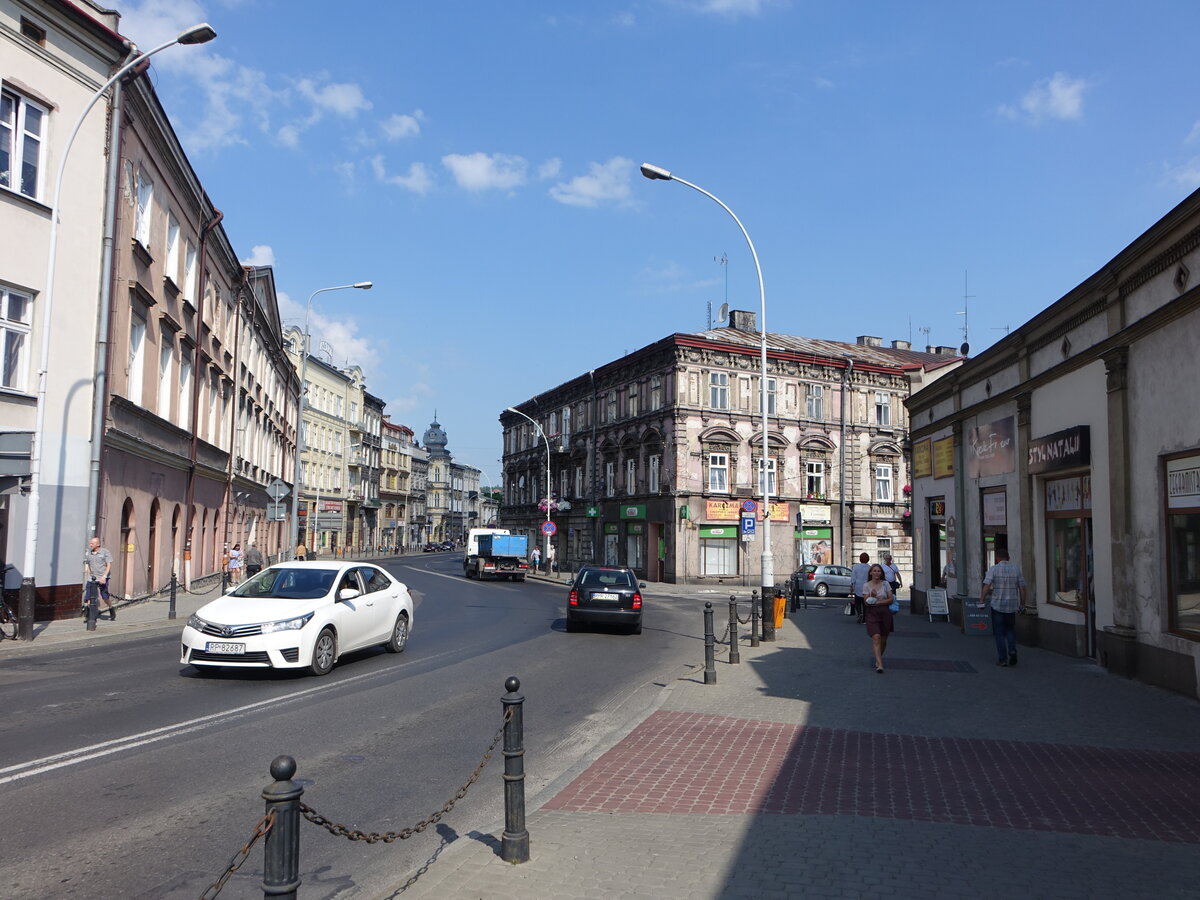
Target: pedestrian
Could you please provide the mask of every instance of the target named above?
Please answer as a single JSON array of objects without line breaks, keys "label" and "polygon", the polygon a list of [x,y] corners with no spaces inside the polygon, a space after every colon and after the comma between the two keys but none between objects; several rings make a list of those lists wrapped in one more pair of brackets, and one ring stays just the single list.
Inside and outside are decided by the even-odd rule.
[{"label": "pedestrian", "polygon": [[990,602],[992,627],[998,655],[997,665],[1003,667],[1016,666],[1018,660],[1015,633],[1016,613],[1025,606],[1027,599],[1027,585],[1019,568],[1010,561],[1007,549],[998,549],[995,554],[997,562],[986,572],[980,598],[982,603]]},{"label": "pedestrian", "polygon": [[253,576],[262,570],[265,561],[262,552],[257,547],[256,543],[252,543],[245,553],[245,566],[247,578]]},{"label": "pedestrian", "polygon": [[894,564],[892,554],[886,552],[883,557],[883,566],[885,577],[891,587],[894,598],[898,593],[901,586],[901,580],[898,566]]},{"label": "pedestrian", "polygon": [[551,544],[548,549],[548,557],[547,561],[548,565],[548,570],[555,572],[558,572],[557,554],[555,545]]},{"label": "pedestrian", "polygon": [[541,554],[538,547],[535,545],[531,553],[531,566],[536,571],[540,567],[541,559]]},{"label": "pedestrian", "polygon": [[307,546],[303,543],[299,543],[295,549],[294,558],[295,561],[305,561],[307,558]]},{"label": "pedestrian", "polygon": [[884,567],[877,563],[869,566],[867,582],[863,586],[863,597],[866,610],[865,619],[873,650],[876,674],[884,673],[883,659],[888,637],[894,630],[893,614],[890,607],[894,596],[890,585],[886,579]]},{"label": "pedestrian", "polygon": [[859,562],[852,567],[852,583],[851,588],[859,624],[865,623],[865,610],[863,598],[863,588],[868,578],[870,569],[868,553],[862,552],[859,558]]},{"label": "pedestrian", "polygon": [[115,621],[115,608],[111,601],[108,584],[114,559],[109,551],[102,547],[99,537],[91,537],[84,558],[84,577],[87,603],[90,609],[92,592],[95,591],[110,615],[110,619]]},{"label": "pedestrian", "polygon": [[243,554],[239,543],[234,544],[227,554],[227,567],[230,584],[236,584],[240,581],[240,576],[243,560]]}]

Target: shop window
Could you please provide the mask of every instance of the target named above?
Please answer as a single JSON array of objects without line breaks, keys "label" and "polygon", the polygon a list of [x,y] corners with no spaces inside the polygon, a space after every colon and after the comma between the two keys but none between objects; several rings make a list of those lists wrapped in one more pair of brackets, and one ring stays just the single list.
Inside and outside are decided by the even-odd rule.
[{"label": "shop window", "polygon": [[722,576],[737,575],[737,539],[700,539],[701,571],[703,575]]},{"label": "shop window", "polygon": [[1088,609],[1091,585],[1092,553],[1090,478],[1085,476],[1056,479],[1045,482],[1045,501],[1049,603],[1083,611]]},{"label": "shop window", "polygon": [[1166,461],[1166,488],[1169,603],[1169,627],[1172,632],[1200,641],[1200,454]]}]

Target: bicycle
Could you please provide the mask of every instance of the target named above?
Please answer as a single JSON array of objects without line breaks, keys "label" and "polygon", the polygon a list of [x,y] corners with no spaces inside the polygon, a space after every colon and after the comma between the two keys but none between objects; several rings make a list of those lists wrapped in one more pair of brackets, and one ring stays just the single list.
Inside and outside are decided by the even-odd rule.
[{"label": "bicycle", "polygon": [[0,598],[0,639],[15,639],[17,634],[17,617],[15,613],[6,601]]}]

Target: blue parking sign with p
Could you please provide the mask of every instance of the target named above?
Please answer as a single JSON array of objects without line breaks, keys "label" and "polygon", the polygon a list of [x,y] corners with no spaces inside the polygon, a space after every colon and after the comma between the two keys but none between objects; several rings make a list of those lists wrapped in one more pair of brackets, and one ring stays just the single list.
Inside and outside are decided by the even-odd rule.
[{"label": "blue parking sign with p", "polygon": [[754,534],[756,531],[756,518],[752,515],[750,516],[741,516],[741,534]]}]

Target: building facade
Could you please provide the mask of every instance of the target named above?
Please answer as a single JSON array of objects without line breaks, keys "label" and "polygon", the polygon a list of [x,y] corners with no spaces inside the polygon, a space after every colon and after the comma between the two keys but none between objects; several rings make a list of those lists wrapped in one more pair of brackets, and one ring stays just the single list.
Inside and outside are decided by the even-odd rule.
[{"label": "building facade", "polygon": [[1018,618],[1018,638],[1195,697],[1200,683],[1200,426],[1187,401],[1200,374],[1196,350],[1200,328],[1200,194],[1193,193],[1092,276],[975,359],[912,397],[915,537],[914,610],[944,599],[951,618],[960,622],[965,598],[979,597],[983,574],[1002,547],[1022,569],[1029,587],[1029,606]]},{"label": "building facade", "polygon": [[[506,411],[500,418],[504,434],[504,502],[499,522],[527,533],[541,544],[540,529],[549,514],[557,529],[553,539],[559,563],[571,567],[588,562],[628,565],[647,578],[672,582],[757,583],[761,575],[761,471],[765,469],[772,498],[772,549],[777,584],[799,565],[813,562],[846,563],[860,552],[892,552],[905,570],[910,559],[906,448],[908,423],[903,401],[913,389],[959,363],[949,347],[916,352],[899,340],[886,349],[878,338],[863,335],[856,345],[768,333],[768,449],[764,465],[760,395],[760,337],[753,313],[734,311],[730,326],[696,334],[675,334],[552,389],[517,407],[540,424],[541,433],[521,416]],[[751,540],[742,539],[741,517],[748,501],[757,522]],[[550,484],[547,498],[547,451]]]},{"label": "building facade", "polygon": [[409,532],[413,483],[411,449],[413,442],[413,431],[406,426],[394,423],[384,416],[381,440],[380,498],[382,505],[380,512],[381,546],[395,548],[402,552],[410,545]]}]

